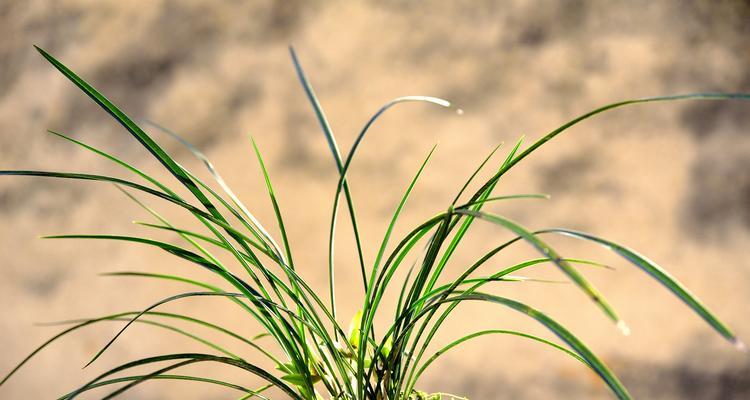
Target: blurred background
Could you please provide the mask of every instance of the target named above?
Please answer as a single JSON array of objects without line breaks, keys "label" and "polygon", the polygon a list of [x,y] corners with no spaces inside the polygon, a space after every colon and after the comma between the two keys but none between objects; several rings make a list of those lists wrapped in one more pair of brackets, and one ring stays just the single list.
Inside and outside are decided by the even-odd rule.
[{"label": "blurred background", "polygon": [[[294,73],[286,46],[294,44],[344,151],[363,124],[384,102],[401,95],[432,95],[446,98],[463,111],[410,103],[388,112],[365,140],[349,173],[368,260],[373,259],[388,220],[406,186],[432,145],[440,143],[397,228],[396,237],[447,206],[473,169],[499,142],[507,143],[490,164],[494,169],[521,134],[530,141],[570,119],[597,106],[626,98],[697,91],[750,91],[750,2],[737,0],[633,1],[461,1],[447,2],[363,1],[339,2],[293,1],[0,1],[0,169],[48,169],[128,176],[115,166],[45,132],[52,129],[104,149],[173,184],[133,138],[38,55],[31,44],[37,44],[71,67],[137,120],[153,120],[183,135],[208,154],[231,186],[268,227],[276,225],[248,138],[252,134],[266,157],[301,273],[324,293],[328,223],[337,174],[324,139]],[[561,226],[588,231],[638,249],[673,273],[746,340],[750,340],[750,258],[750,103],[692,101],[634,106],[610,112],[576,126],[527,159],[503,180],[495,193],[549,192],[551,200],[520,200],[487,207],[533,228]],[[0,178],[0,375],[60,328],[38,327],[34,323],[141,309],[158,300],[191,288],[178,284],[96,276],[104,271],[131,270],[174,273],[209,279],[198,269],[151,248],[120,243],[36,240],[38,235],[61,233],[153,234],[129,222],[150,217],[110,185],[31,178]],[[566,256],[592,258],[615,266],[617,271],[585,270],[633,329],[626,338],[573,286],[529,282],[496,284],[491,291],[528,302],[560,320],[605,359],[638,399],[738,399],[750,397],[750,362],[651,278],[602,250],[568,239],[550,239]],[[451,392],[474,399],[606,399],[611,397],[597,377],[573,360],[537,344],[513,337],[486,337],[444,356],[419,384],[422,390]],[[82,372],[80,368],[121,326],[115,322],[81,330],[44,351],[0,390],[2,399],[49,399],[71,390],[110,367],[134,358],[174,351],[207,351],[198,344],[149,326],[135,326],[96,363]],[[439,338],[440,344],[476,328],[520,329],[550,338],[544,329],[507,310],[470,305],[462,308]],[[342,325],[361,306],[361,285],[346,218],[340,219],[336,260]],[[142,385],[123,398],[140,399],[224,399],[235,395],[205,384],[156,382]],[[252,322],[219,299],[200,299],[165,307],[228,325],[249,337],[258,332]],[[478,222],[447,270],[452,276],[509,235],[495,227]],[[176,142],[154,130],[155,137],[187,167],[204,175],[202,165]],[[487,266],[487,274],[533,253],[522,244]],[[179,225],[191,224],[190,217],[152,198],[144,199]],[[213,366],[193,369],[251,386],[252,378]],[[546,265],[526,274],[539,278],[564,279],[558,271]],[[178,245],[177,237],[155,234]]]}]

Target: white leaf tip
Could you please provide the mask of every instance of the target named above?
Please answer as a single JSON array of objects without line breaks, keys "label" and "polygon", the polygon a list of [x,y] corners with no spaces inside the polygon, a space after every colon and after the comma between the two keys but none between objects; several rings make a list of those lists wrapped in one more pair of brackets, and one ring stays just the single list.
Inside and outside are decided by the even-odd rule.
[{"label": "white leaf tip", "polygon": [[736,338],[733,339],[733,344],[736,349],[741,352],[746,353],[748,352],[748,349],[744,342]]},{"label": "white leaf tip", "polygon": [[628,326],[623,320],[619,320],[616,325],[617,327],[624,336],[629,336],[631,332],[630,328]]}]

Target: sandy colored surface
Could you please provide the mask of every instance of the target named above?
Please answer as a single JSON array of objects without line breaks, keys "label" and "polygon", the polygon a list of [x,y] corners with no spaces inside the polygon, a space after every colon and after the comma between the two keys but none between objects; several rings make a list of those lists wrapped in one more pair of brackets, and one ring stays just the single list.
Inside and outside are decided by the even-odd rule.
[{"label": "sandy colored surface", "polygon": [[[406,185],[433,144],[441,143],[406,209],[397,234],[446,207],[467,176],[498,142],[507,142],[496,164],[521,133],[531,141],[576,115],[614,100],[660,94],[699,91],[750,91],[750,5],[742,1],[635,1],[616,4],[598,1],[324,2],[225,2],[132,1],[116,3],[70,0],[56,2],[7,0],[0,3],[0,169],[40,168],[122,175],[116,167],[44,132],[50,128],[103,148],[168,180],[138,143],[40,57],[30,45],[39,44],[83,76],[136,119],[152,119],[181,133],[205,150],[234,189],[269,227],[274,218],[246,135],[253,134],[265,155],[286,219],[299,269],[322,291],[325,283],[327,225],[337,176],[325,142],[295,76],[285,47],[295,45],[343,148],[347,150],[360,127],[379,106],[396,96],[422,94],[448,98],[465,113],[412,103],[389,112],[367,137],[350,173],[368,259],[372,260],[390,215]],[[504,203],[487,208],[535,228],[562,226],[588,231],[632,246],[669,269],[746,340],[750,340],[750,259],[750,104],[735,102],[685,102],[628,107],[590,120],[554,140],[508,175],[496,193],[547,192],[553,200]],[[57,330],[32,323],[138,309],[187,288],[181,285],[96,277],[98,273],[117,270],[143,270],[203,275],[195,268],[150,248],[103,242],[40,241],[38,235],[56,233],[149,233],[129,223],[149,217],[109,185],[4,177],[0,179],[0,374]],[[625,338],[573,286],[530,283],[496,286],[496,292],[526,301],[562,321],[608,361],[638,399],[737,399],[750,397],[750,363],[649,277],[603,251],[567,239],[552,241],[567,255],[596,258],[619,267],[616,272],[591,271],[589,276],[608,296],[634,331]],[[481,340],[445,357],[423,380],[422,388],[463,394],[472,399],[606,399],[605,387],[575,362],[532,343],[501,337]],[[79,369],[118,328],[113,323],[81,331],[45,351],[0,390],[1,399],[51,399],[112,366],[133,358],[169,351],[205,351],[200,346],[147,327],[135,327],[96,364],[83,372]],[[347,224],[341,224],[337,254],[341,320],[345,323],[360,303],[361,291]],[[546,335],[538,326],[504,310],[467,306],[442,338],[455,337],[468,326],[514,328]],[[233,399],[234,394],[197,384],[176,385],[160,382],[141,386],[125,399]],[[257,331],[248,318],[217,300],[195,300],[171,307],[229,325],[251,337]],[[452,274],[508,235],[493,226],[478,224],[450,267]],[[202,166],[167,137],[157,136],[186,167],[202,172]],[[521,246],[496,260],[493,269],[533,253]],[[245,376],[212,367],[201,370],[246,384],[254,382]],[[187,216],[149,198],[150,203],[178,222],[191,223]],[[533,276],[560,279],[556,270],[541,267]]]}]

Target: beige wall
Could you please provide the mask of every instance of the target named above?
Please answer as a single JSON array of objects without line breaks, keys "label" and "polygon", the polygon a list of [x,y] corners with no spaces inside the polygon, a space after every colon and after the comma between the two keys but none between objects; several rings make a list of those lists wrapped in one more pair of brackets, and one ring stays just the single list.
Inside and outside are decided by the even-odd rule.
[{"label": "beige wall", "polygon": [[[246,134],[253,134],[266,156],[302,273],[324,291],[327,225],[337,176],[325,144],[295,76],[285,46],[295,45],[343,148],[348,148],[360,126],[383,102],[401,95],[425,94],[446,97],[465,113],[412,103],[391,111],[367,136],[350,174],[362,226],[366,256],[372,260],[390,214],[419,164],[434,143],[441,142],[396,231],[401,234],[422,219],[444,209],[478,162],[499,142],[513,143],[522,133],[531,141],[565,121],[596,106],[626,98],[696,91],[750,91],[750,5],[742,1],[605,1],[317,2],[225,2],[132,1],[116,3],[69,0],[0,2],[0,168],[43,168],[122,175],[115,167],[44,132],[51,128],[106,149],[150,172],[160,170],[140,145],[34,52],[37,43],[77,71],[138,120],[153,119],[181,133],[205,150],[233,187],[268,226],[274,221]],[[743,337],[749,339],[750,263],[746,255],[750,237],[750,105],[737,102],[689,102],[631,107],[606,114],[577,126],[519,165],[498,188],[498,193],[547,192],[553,200],[504,203],[488,208],[534,228],[563,226],[590,231],[636,248],[671,270]],[[55,233],[147,233],[129,222],[149,218],[109,185],[5,177],[0,180],[0,374],[56,330],[32,323],[136,309],[186,289],[179,285],[96,277],[97,273],[116,270],[145,270],[202,275],[191,266],[148,248],[115,243],[38,241],[37,235]],[[634,331],[626,339],[572,285],[499,284],[494,291],[522,299],[560,319],[606,359],[638,398],[681,399],[732,399],[750,395],[750,363],[649,277],[604,252],[569,240],[553,240],[566,255],[599,259],[619,267],[615,272],[590,271],[590,278],[604,290]],[[575,362],[532,343],[501,337],[481,340],[447,356],[423,381],[423,388],[464,394],[473,399],[609,398],[604,386]],[[0,390],[2,399],[50,399],[119,362],[164,351],[204,350],[198,346],[149,327],[136,327],[94,365],[81,373],[81,367],[117,328],[112,324],[82,331],[45,351]],[[347,225],[341,225],[337,260],[342,321],[355,311],[362,295]],[[441,339],[448,340],[469,326],[512,328],[547,334],[534,324],[501,310],[467,306]],[[227,392],[195,384],[173,385],[159,382],[143,385],[127,399],[226,399]],[[227,324],[251,337],[253,324],[218,300],[198,300],[171,307]],[[477,224],[469,242],[456,256],[452,273],[507,236],[494,227]],[[158,136],[186,166],[200,172],[202,166],[169,139]],[[532,253],[521,246],[493,263],[492,270]],[[190,218],[154,200],[153,205],[184,224]],[[533,276],[561,279],[553,268],[538,268]],[[249,378],[226,372],[243,384]]]}]

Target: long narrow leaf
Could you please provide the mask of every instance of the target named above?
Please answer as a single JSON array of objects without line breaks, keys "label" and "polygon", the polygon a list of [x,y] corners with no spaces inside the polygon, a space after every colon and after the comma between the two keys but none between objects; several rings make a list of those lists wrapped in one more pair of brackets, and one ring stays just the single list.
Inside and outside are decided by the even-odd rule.
[{"label": "long narrow leaf", "polygon": [[[426,307],[413,316],[409,324],[413,325],[422,317],[443,304],[467,301],[479,301],[503,305],[531,317],[544,326],[564,342],[590,366],[602,379],[619,399],[631,399],[631,397],[620,381],[594,353],[574,335],[556,321],[545,314],[523,303],[510,299],[485,293],[476,292],[469,294],[462,294],[436,302]],[[394,346],[404,338],[402,336],[394,338]],[[393,326],[387,333],[393,332]]]},{"label": "long narrow leaf", "polygon": [[[160,374],[162,375],[151,376],[147,379],[152,380],[166,380],[187,381],[204,383],[208,383],[233,389],[247,393],[247,396],[256,396],[265,400],[270,400],[266,397],[261,395],[256,391],[246,388],[242,386],[219,380],[197,376],[179,375],[170,375]],[[135,375],[133,376],[126,376],[98,382],[90,385],[81,392],[83,392],[105,386],[126,382],[134,381],[143,379],[147,375]],[[74,393],[72,392],[58,398],[58,400],[64,400],[69,398]]]},{"label": "long narrow leaf", "polygon": [[675,278],[665,270],[657,264],[633,250],[610,241],[585,233],[567,229],[546,229],[538,233],[557,233],[593,242],[610,249],[630,262],[634,265],[650,275],[673,293],[709,324],[715,330],[740,350],[746,349],[745,344],[723,323],[693,294]]},{"label": "long narrow leaf", "polygon": [[90,386],[95,384],[110,375],[136,367],[161,362],[173,360],[184,360],[181,365],[203,362],[215,362],[221,364],[232,366],[245,370],[267,381],[280,389],[293,399],[298,400],[305,400],[288,385],[265,370],[252,364],[246,362],[225,357],[221,357],[208,354],[194,353],[179,353],[153,357],[144,358],[121,365],[102,374],[97,377],[69,395],[66,400],[72,400],[84,391]]},{"label": "long narrow leaf", "polygon": [[218,213],[210,202],[186,173],[165,151],[122,111],[99,92],[92,86],[82,79],[67,67],[45,51],[35,45],[38,52],[65,76],[120,123],[124,127],[171,173],[203,204],[212,215],[217,216]]},{"label": "long narrow leaf", "polygon": [[[464,336],[449,343],[437,351],[428,359],[424,363],[419,369],[415,375],[414,382],[416,382],[425,370],[438,358],[450,350],[470,340],[484,336],[497,334],[517,336],[539,342],[560,351],[577,360],[587,366],[590,366],[587,361],[577,354],[555,343],[537,336],[513,330],[505,330],[492,329],[475,332]],[[412,383],[411,387],[415,386]]]},{"label": "long narrow leaf", "polygon": [[486,220],[503,227],[521,237],[532,245],[542,254],[547,257],[565,273],[576,285],[582,289],[599,308],[603,310],[606,315],[616,323],[618,327],[625,335],[629,332],[627,327],[607,301],[598,289],[597,289],[551,247],[531,232],[520,225],[506,218],[496,215],[468,210],[460,210],[456,212],[462,213]]}]

